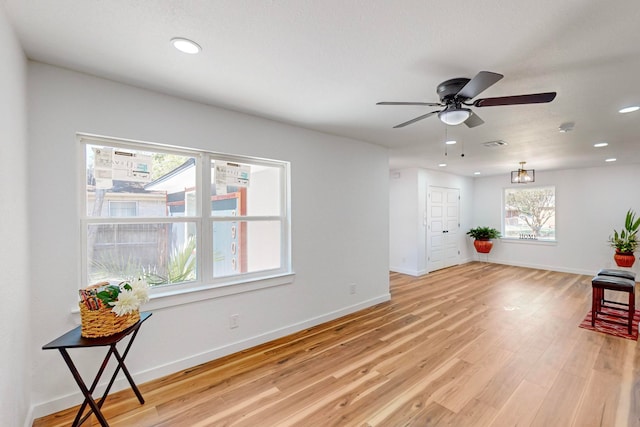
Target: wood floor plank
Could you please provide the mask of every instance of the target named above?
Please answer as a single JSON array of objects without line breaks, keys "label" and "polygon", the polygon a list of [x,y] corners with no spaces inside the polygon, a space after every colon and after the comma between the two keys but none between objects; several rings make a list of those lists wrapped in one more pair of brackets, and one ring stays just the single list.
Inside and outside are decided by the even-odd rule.
[{"label": "wood floor plank", "polygon": [[620,378],[616,376],[596,370],[591,370],[592,375],[588,379],[585,392],[579,406],[576,418],[573,425],[577,427],[592,427],[615,426],[621,424],[616,424],[616,416],[620,394]]},{"label": "wood floor plank", "polygon": [[496,409],[502,408],[522,382],[531,368],[532,364],[532,360],[529,355],[515,354],[506,365],[504,365],[491,376],[483,389],[477,394],[476,399]]},{"label": "wood floor plank", "polygon": [[[400,421],[396,418],[399,414],[404,418],[407,413],[407,406],[415,408],[419,408],[426,404],[431,397],[428,388],[431,383],[442,377],[449,377],[459,369],[461,365],[460,361],[456,359],[451,359],[434,371],[430,373],[412,386],[399,393],[382,408],[367,419],[367,424],[372,426],[381,425],[391,425]],[[423,401],[425,396],[428,400]]]},{"label": "wood floor plank", "polygon": [[[390,301],[302,331],[138,386],[147,402],[141,406],[130,389],[110,395],[104,406],[104,413],[112,426],[150,427],[155,426],[317,427],[408,426],[490,427],[574,426],[640,426],[640,343],[577,328],[590,307],[592,276],[588,276],[480,262],[474,262],[415,277],[390,272]],[[33,425],[39,427],[71,425],[77,407],[37,419]],[[99,425],[94,416],[85,425]]]},{"label": "wood floor plank", "polygon": [[507,365],[513,356],[512,352],[497,347],[488,350],[484,358],[473,364],[470,367],[466,372],[450,382],[447,387],[440,390],[433,396],[434,400],[443,406],[457,413],[470,401],[475,398],[487,385],[495,374],[502,368]]},{"label": "wood floor plank", "polygon": [[568,356],[562,368],[566,372],[585,377],[592,376],[592,371],[595,365],[596,361],[600,356],[600,351],[604,341],[603,339],[593,339],[602,337],[585,330],[584,333],[580,334],[573,350]]},{"label": "wood floor plank", "polygon": [[523,380],[518,386],[514,392],[500,409],[495,418],[490,425],[494,427],[515,426],[529,426],[537,413],[548,392],[548,389],[537,384]]},{"label": "wood floor plank", "polygon": [[532,368],[527,376],[528,380],[550,389],[560,372],[562,367],[573,352],[577,342],[577,338],[573,337],[566,339],[562,337],[553,341],[534,366]]},{"label": "wood floor plank", "polygon": [[585,391],[586,379],[582,377],[562,371],[560,371],[534,418],[530,426],[535,427],[564,426],[570,426],[572,425],[580,402]]},{"label": "wood floor plank", "polygon": [[493,406],[485,404],[485,403],[478,399],[471,399],[459,412],[449,415],[447,418],[447,426],[463,426],[486,427],[490,426],[491,422],[495,418],[497,411]]}]

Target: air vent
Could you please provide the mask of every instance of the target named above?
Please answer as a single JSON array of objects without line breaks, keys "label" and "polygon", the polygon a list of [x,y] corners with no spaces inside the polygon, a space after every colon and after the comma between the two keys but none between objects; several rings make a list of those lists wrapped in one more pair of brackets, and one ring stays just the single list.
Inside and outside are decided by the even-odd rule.
[{"label": "air vent", "polygon": [[486,147],[499,147],[508,145],[508,143],[502,140],[494,140],[496,141],[491,141],[483,143],[482,145],[483,145]]}]

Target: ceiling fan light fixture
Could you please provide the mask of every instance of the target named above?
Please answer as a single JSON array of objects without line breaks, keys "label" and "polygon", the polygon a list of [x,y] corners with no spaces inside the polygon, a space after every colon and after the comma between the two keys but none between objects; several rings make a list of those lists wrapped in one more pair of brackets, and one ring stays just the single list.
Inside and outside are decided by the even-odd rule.
[{"label": "ceiling fan light fixture", "polygon": [[458,125],[463,123],[470,117],[471,113],[471,109],[461,108],[448,108],[438,113],[438,116],[441,121],[448,125]]},{"label": "ceiling fan light fixture", "polygon": [[535,182],[535,169],[528,170],[524,169],[525,162],[519,162],[520,168],[516,171],[511,171],[511,183],[526,184],[526,183]]},{"label": "ceiling fan light fixture", "polygon": [[546,103],[553,101],[558,93],[552,92],[518,95],[477,99],[471,103],[472,99],[504,77],[504,75],[487,71],[480,71],[471,79],[460,77],[447,80],[439,84],[436,89],[440,103],[396,101],[391,102],[385,101],[376,103],[376,105],[414,105],[438,107],[446,107],[442,110],[429,112],[395,126],[392,128],[401,128],[437,114],[440,120],[448,125],[458,125],[463,123],[470,129],[484,124],[483,120],[469,109],[461,106],[473,106],[478,107]]}]

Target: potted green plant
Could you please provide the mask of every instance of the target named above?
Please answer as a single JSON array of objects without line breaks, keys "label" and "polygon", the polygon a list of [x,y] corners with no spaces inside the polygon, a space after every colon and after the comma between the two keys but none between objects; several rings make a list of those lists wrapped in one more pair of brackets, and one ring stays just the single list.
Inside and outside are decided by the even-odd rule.
[{"label": "potted green plant", "polygon": [[478,253],[489,253],[493,245],[492,239],[501,237],[501,233],[497,229],[490,227],[477,227],[469,230],[466,234],[474,238],[474,246]]},{"label": "potted green plant", "polygon": [[614,260],[619,267],[631,267],[635,261],[635,257],[634,253],[638,246],[637,234],[640,227],[640,218],[636,220],[636,215],[634,211],[630,209],[626,212],[624,228],[620,232],[614,230],[613,235],[609,237],[609,244],[615,249]]}]

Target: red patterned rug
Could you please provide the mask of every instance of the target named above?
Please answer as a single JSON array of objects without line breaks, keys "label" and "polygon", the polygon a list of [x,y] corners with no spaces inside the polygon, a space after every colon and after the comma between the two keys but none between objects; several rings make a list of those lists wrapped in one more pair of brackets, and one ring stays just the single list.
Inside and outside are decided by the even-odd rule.
[{"label": "red patterned rug", "polygon": [[[628,329],[624,319],[609,316],[607,313],[615,313],[620,314],[620,312],[608,309],[603,307],[603,313],[599,314],[598,319],[595,323],[594,327],[591,326],[591,312],[589,312],[579,326],[581,328],[587,329],[615,336],[633,340],[638,340],[638,325],[640,321],[640,311],[636,310],[634,314],[634,318],[632,326],[632,334],[628,335]],[[610,321],[603,321],[600,319],[608,320]]]}]

